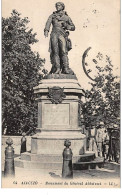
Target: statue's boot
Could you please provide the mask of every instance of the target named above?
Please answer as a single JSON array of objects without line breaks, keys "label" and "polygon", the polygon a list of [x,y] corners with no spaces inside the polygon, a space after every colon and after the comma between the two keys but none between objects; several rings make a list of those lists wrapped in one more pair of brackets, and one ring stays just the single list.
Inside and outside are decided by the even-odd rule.
[{"label": "statue's boot", "polygon": [[63,71],[61,71],[65,74],[70,74],[69,66],[69,62],[68,57],[66,54],[63,54],[62,58],[63,66]]},{"label": "statue's boot", "polygon": [[53,74],[59,74],[60,72],[60,68],[57,68],[56,72]]},{"label": "statue's boot", "polygon": [[69,68],[64,68],[63,74],[64,73],[65,74],[69,74],[71,72],[67,69]]},{"label": "statue's boot", "polygon": [[54,57],[54,61],[55,71],[52,73],[56,74],[59,74],[60,72],[60,59],[58,54],[55,54]]}]

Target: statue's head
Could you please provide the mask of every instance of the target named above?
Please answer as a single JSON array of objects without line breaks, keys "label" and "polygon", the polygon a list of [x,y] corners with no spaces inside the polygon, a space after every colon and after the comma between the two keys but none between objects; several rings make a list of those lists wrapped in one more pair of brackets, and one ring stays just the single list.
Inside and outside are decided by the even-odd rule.
[{"label": "statue's head", "polygon": [[57,2],[55,5],[57,11],[64,10],[65,8],[65,7],[64,3],[60,2]]}]

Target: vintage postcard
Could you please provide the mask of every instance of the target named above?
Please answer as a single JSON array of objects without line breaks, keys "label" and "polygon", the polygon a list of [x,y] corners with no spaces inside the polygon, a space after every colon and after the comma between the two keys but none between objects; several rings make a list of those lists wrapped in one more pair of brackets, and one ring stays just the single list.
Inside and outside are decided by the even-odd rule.
[{"label": "vintage postcard", "polygon": [[2,147],[2,171],[2,188],[120,188],[120,0],[65,0],[61,1],[53,0],[2,0]]}]

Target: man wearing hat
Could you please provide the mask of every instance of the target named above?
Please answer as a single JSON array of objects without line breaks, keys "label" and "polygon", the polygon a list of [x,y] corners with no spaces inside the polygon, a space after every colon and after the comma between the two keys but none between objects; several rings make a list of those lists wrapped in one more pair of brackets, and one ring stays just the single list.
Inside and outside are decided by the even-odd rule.
[{"label": "man wearing hat", "polygon": [[110,142],[111,140],[109,154],[110,161],[113,160],[115,160],[115,162],[119,163],[120,153],[120,129],[119,125],[115,124],[114,124],[112,128],[110,130]]},{"label": "man wearing hat", "polygon": [[109,148],[109,142],[110,138],[109,140],[109,135],[107,131],[108,130],[105,130],[103,136],[103,151],[104,159],[107,160],[109,156],[109,152],[108,154]]},{"label": "man wearing hat", "polygon": [[96,137],[98,152],[98,156],[102,157],[103,155],[102,156],[103,147],[102,149],[103,143],[103,135],[105,130],[104,123],[102,122],[100,122],[99,126],[96,128],[98,128]]},{"label": "man wearing hat", "polygon": [[98,157],[98,154],[96,142],[96,136],[97,132],[95,126],[96,125],[92,125],[91,129],[89,131],[89,151],[94,151],[95,153],[95,157]]},{"label": "man wearing hat", "polygon": [[65,7],[64,3],[60,2],[57,2],[55,6],[57,11],[53,12],[54,13],[50,15],[47,21],[45,26],[44,33],[45,37],[48,37],[48,33],[50,29],[51,23],[52,25],[52,31],[50,37],[50,48],[49,46],[50,57],[52,65],[51,73],[59,74],[60,72],[64,74],[74,74],[72,70],[69,68],[68,51],[67,44],[66,40],[67,34],[66,35],[67,30],[74,31],[75,29],[75,27],[72,21],[65,11],[64,12]]}]

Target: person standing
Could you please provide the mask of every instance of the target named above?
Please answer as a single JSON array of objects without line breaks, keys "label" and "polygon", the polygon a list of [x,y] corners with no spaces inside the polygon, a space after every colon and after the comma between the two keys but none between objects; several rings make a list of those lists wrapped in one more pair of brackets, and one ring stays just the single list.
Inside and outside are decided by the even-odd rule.
[{"label": "person standing", "polygon": [[89,131],[89,151],[91,151],[95,152],[95,157],[98,157],[98,154],[96,142],[96,136],[97,132],[95,126],[96,125],[92,125],[91,129]]},{"label": "person standing", "polygon": [[109,135],[107,131],[107,130],[104,131],[103,140],[103,155],[105,160],[107,160],[109,156],[109,152],[108,154],[109,150],[109,142],[110,138],[109,140]]},{"label": "person standing", "polygon": [[100,122],[100,124],[98,128],[96,138],[98,151],[98,155],[99,157],[103,157],[103,153],[102,155],[103,149],[103,134],[105,130],[104,123],[102,122]]}]

